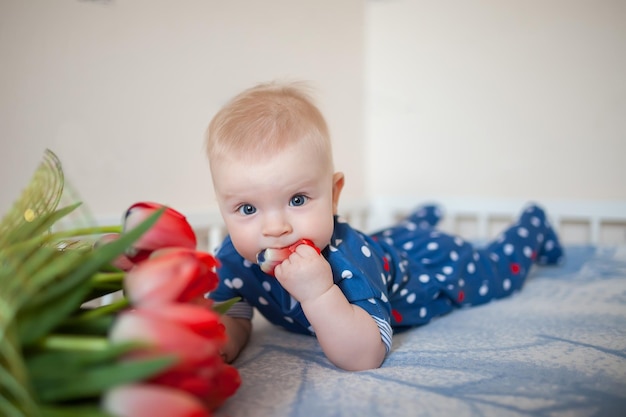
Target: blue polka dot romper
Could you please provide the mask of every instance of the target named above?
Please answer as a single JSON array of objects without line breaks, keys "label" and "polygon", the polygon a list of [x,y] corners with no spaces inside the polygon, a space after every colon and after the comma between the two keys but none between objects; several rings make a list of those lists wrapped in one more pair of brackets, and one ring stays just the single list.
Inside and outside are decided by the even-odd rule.
[{"label": "blue polka dot romper", "polygon": [[[334,282],[342,291],[350,303],[357,305],[366,310],[377,323],[384,343],[390,350],[393,332],[428,323],[431,319],[448,313],[458,307],[476,305],[507,296],[520,289],[533,263],[548,264],[558,263],[563,255],[562,248],[542,209],[533,205],[525,210],[517,221],[492,242],[480,249],[458,237],[438,231],[435,227],[440,219],[440,212],[436,206],[422,206],[399,224],[371,235],[364,234],[354,229],[339,217],[335,217],[335,228],[330,244],[321,252],[332,268]],[[235,317],[252,318],[252,306],[271,322],[293,332],[308,334],[315,333],[297,301],[284,290],[273,276],[265,274],[258,266],[243,259],[236,251],[228,236],[215,254],[221,264],[217,271],[220,279],[218,288],[208,295],[217,302],[239,297],[243,299],[229,310],[228,314]]]}]

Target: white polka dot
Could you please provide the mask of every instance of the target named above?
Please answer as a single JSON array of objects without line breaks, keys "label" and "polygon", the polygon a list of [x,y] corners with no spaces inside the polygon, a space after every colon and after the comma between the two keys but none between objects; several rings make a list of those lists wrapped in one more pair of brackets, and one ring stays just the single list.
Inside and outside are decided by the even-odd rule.
[{"label": "white polka dot", "polygon": [[467,266],[467,272],[471,274],[473,274],[474,273],[476,268],[475,269],[475,264],[473,262],[469,262]]},{"label": "white polka dot", "polygon": [[537,235],[537,240],[539,243],[543,242],[544,238],[544,235],[540,233],[540,234]]},{"label": "white polka dot", "polygon": [[290,317],[286,316],[285,315],[284,320],[290,323],[292,323],[295,321]]},{"label": "white polka dot", "polygon": [[371,256],[371,252],[369,248],[365,245],[361,247],[361,252],[362,252],[364,256],[369,257]]},{"label": "white polka dot", "polygon": [[550,240],[547,240],[545,244],[545,250],[549,251],[553,249],[555,245],[554,241]]},{"label": "white polka dot", "polygon": [[450,254],[450,259],[453,261],[457,261],[459,258],[459,256],[457,252],[455,251],[451,251]]},{"label": "white polka dot", "polygon": [[503,250],[506,255],[511,255],[514,251],[514,247],[512,244],[508,243],[504,245]]},{"label": "white polka dot", "polygon": [[329,248],[331,252],[337,252],[338,250],[335,246],[329,245]]},{"label": "white polka dot", "polygon": [[533,253],[532,249],[530,247],[526,246],[523,248],[523,252],[526,257],[531,258]]},{"label": "white polka dot", "polygon": [[249,261],[244,259],[243,263],[244,267],[249,268],[253,265],[253,263]]},{"label": "white polka dot", "polygon": [[459,237],[455,237],[454,240],[455,244],[458,246],[462,246],[464,243],[463,239]]},{"label": "white polka dot", "polygon": [[420,222],[419,227],[422,229],[428,229],[426,228],[430,227],[430,223],[424,220]]},{"label": "white polka dot", "polygon": [[405,243],[404,242],[403,246],[402,246],[404,250],[409,250],[413,248],[414,247],[414,243],[410,241]]},{"label": "white polka dot", "polygon": [[423,283],[427,283],[431,280],[430,279],[429,275],[425,274],[421,274],[419,277],[419,281]]},{"label": "white polka dot", "polygon": [[404,297],[408,292],[408,290],[407,289],[403,289],[400,291],[400,295]]},{"label": "white polka dot", "polygon": [[399,284],[397,283],[395,283],[394,285],[393,283],[392,290],[393,293],[397,292],[398,288],[399,288]]},{"label": "white polka dot", "polygon": [[454,270],[452,266],[445,266],[442,268],[442,272],[447,275],[451,275]]},{"label": "white polka dot", "polygon": [[427,313],[427,309],[425,307],[421,307],[423,308],[420,308],[419,313],[420,318],[422,318],[426,317]]},{"label": "white polka dot", "polygon": [[504,290],[507,291],[511,288],[511,280],[507,278],[508,279],[503,280],[502,285]]},{"label": "white polka dot", "polygon": [[408,295],[406,299],[407,303],[412,304],[416,299],[416,294],[414,293],[412,293]]},{"label": "white polka dot", "polygon": [[522,227],[520,227],[517,231],[518,235],[523,238],[529,237],[528,236],[529,232],[528,231],[526,228]]},{"label": "white polka dot", "polygon": [[392,245],[394,244],[394,240],[390,238],[385,238],[384,240],[387,244]]},{"label": "white polka dot", "polygon": [[341,239],[336,239],[335,242],[335,246],[338,246],[342,244],[343,240]]},{"label": "white polka dot", "polygon": [[383,293],[381,293],[381,300],[385,303],[389,302],[388,301],[388,300],[387,296]]},{"label": "white polka dot", "polygon": [[259,303],[263,305],[267,305],[269,304],[267,300],[263,297],[259,297],[258,299]]},{"label": "white polka dot", "polygon": [[441,282],[444,282],[446,280],[446,276],[442,274],[435,274],[436,279]]},{"label": "white polka dot", "polygon": [[387,283],[386,276],[384,273],[381,273],[381,279],[384,285],[385,284]]},{"label": "white polka dot", "polygon": [[263,288],[268,292],[272,291],[271,290],[271,286],[269,282],[265,281],[262,284]]},{"label": "white polka dot", "polygon": [[244,284],[243,280],[239,278],[235,278],[232,280],[232,284],[233,288],[238,289],[242,288]]},{"label": "white polka dot", "polygon": [[534,227],[539,227],[541,223],[540,219],[538,217],[534,216],[530,219],[531,223]]},{"label": "white polka dot", "polygon": [[478,262],[480,259],[480,254],[478,252],[474,252],[473,257],[474,261]]},{"label": "white polka dot", "polygon": [[227,287],[232,289],[233,288],[232,283],[230,279],[224,279],[224,283]]},{"label": "white polka dot", "polygon": [[465,284],[465,283],[464,279],[459,279],[458,283],[459,287],[463,287]]},{"label": "white polka dot", "polygon": [[454,289],[454,285],[450,284],[445,287],[450,291],[452,291]]},{"label": "white polka dot", "polygon": [[315,332],[312,326],[309,326],[308,329],[311,334],[315,334]]},{"label": "white polka dot", "polygon": [[492,261],[497,262],[499,261],[499,256],[497,254],[493,253],[492,252],[489,256]]},{"label": "white polka dot", "polygon": [[368,302],[372,304],[376,304],[376,303],[375,299],[371,298],[367,299]]},{"label": "white polka dot", "polygon": [[353,277],[353,273],[349,270],[345,270],[341,272],[341,277],[345,279],[349,279]]},{"label": "white polka dot", "polygon": [[479,295],[483,296],[487,295],[489,289],[486,283],[483,283],[479,289]]},{"label": "white polka dot", "polygon": [[427,249],[433,251],[433,250],[437,250],[439,247],[438,243],[436,242],[431,242],[427,244]]},{"label": "white polka dot", "polygon": [[406,225],[406,229],[410,231],[413,231],[417,229],[417,225],[415,223],[411,222],[407,222]]},{"label": "white polka dot", "polygon": [[420,261],[424,264],[430,264],[432,262],[431,259],[427,258],[424,258]]}]

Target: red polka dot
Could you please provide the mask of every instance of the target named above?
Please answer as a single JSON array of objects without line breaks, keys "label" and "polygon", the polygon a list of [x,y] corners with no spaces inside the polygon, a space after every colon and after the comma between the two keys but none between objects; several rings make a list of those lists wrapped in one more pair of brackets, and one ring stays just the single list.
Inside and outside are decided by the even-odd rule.
[{"label": "red polka dot", "polygon": [[397,310],[393,309],[392,310],[391,312],[396,322],[398,323],[402,322],[403,319],[402,316]]},{"label": "red polka dot", "polygon": [[384,265],[382,266],[384,266],[384,270],[388,272],[390,269],[389,262],[386,256],[385,258],[384,256],[383,261]]},{"label": "red polka dot", "polygon": [[458,302],[463,302],[465,298],[464,290],[463,292],[461,289],[461,292],[460,290],[457,298]]},{"label": "red polka dot", "polygon": [[520,265],[517,263],[511,263],[510,268],[511,272],[514,274],[519,274],[519,273],[521,269]]}]

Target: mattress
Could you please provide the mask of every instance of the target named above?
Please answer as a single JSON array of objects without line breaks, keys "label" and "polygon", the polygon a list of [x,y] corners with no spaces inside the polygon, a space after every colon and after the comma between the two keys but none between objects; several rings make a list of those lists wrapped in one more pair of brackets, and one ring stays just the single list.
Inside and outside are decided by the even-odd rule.
[{"label": "mattress", "polygon": [[357,372],[342,371],[329,363],[314,337],[289,333],[272,325],[257,315],[249,345],[235,362],[243,381],[241,388],[215,415],[223,417],[284,416],[298,417],[327,416],[608,416],[625,415],[626,405],[626,245],[567,245],[564,264],[554,267],[533,267],[523,290],[510,297],[479,306],[456,311],[422,326],[394,336],[392,349],[380,369]]}]

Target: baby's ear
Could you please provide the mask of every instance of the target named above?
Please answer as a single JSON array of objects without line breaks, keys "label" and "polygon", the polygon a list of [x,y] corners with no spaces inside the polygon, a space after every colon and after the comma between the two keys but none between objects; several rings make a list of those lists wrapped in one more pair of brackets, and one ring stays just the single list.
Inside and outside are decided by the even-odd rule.
[{"label": "baby's ear", "polygon": [[333,190],[332,194],[333,210],[333,214],[337,215],[338,209],[339,198],[344,185],[345,179],[344,174],[340,172],[333,173]]}]

